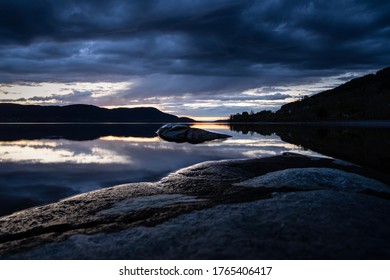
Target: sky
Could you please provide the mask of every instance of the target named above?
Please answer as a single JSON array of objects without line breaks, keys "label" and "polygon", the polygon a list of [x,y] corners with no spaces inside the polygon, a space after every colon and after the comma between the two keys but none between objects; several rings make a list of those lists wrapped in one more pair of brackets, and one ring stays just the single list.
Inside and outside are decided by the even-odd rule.
[{"label": "sky", "polygon": [[283,0],[241,1],[231,0],[74,0],[0,0],[0,102],[46,105],[91,104],[108,108],[150,106],[181,116],[189,116],[199,120],[225,118],[231,114],[245,111],[276,110],[282,105],[306,95],[311,95],[341,84],[355,77],[374,72],[390,65],[390,0],[331,0],[323,1]]}]

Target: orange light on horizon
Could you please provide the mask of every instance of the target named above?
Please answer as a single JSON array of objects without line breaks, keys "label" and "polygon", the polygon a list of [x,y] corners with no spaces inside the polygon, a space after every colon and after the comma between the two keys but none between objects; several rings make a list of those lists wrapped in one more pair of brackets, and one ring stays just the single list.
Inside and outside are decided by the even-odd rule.
[{"label": "orange light on horizon", "polygon": [[224,129],[229,129],[229,126],[225,124],[221,123],[222,124],[214,123],[196,123],[190,126],[194,128],[205,129],[219,130]]},{"label": "orange light on horizon", "polygon": [[159,141],[159,139],[156,135],[156,137],[149,138],[145,137],[127,137],[109,136],[103,136],[105,137],[100,137],[99,140],[108,141],[113,141],[132,142],[155,142]]}]

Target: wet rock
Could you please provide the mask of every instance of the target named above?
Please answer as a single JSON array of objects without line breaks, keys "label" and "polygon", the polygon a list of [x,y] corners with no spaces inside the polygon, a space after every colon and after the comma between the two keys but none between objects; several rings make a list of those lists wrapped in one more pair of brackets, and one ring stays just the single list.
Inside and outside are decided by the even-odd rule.
[{"label": "wet rock", "polygon": [[236,186],[247,187],[281,188],[285,187],[305,190],[326,189],[336,190],[340,191],[359,192],[371,191],[381,193],[385,193],[390,194],[390,188],[385,184],[373,179],[368,178],[352,173],[330,168],[292,168],[290,169],[267,173],[266,175],[259,176],[246,181],[235,184]]},{"label": "wet rock", "polygon": [[176,204],[181,203],[196,202],[200,200],[195,197],[185,195],[177,194],[155,194],[157,195],[152,195],[134,198],[126,199],[114,204],[108,209],[103,210],[98,212],[97,215],[113,215],[122,214],[128,212],[150,208],[160,208],[164,206]]},{"label": "wet rock", "polygon": [[218,139],[225,139],[231,137],[229,135],[212,132],[201,129],[195,128],[191,128],[190,126],[181,124],[166,124],[157,130],[156,132],[159,137],[167,141],[180,143],[187,142],[195,144]]},{"label": "wet rock", "polygon": [[244,160],[229,160],[203,163],[179,170],[154,183],[126,184],[75,196],[56,203],[31,209],[0,218],[0,258],[5,259],[213,259],[385,259],[390,258],[390,246],[388,242],[390,227],[386,215],[390,212],[389,177],[357,166],[339,164],[328,158],[314,158],[290,153],[282,156]]},{"label": "wet rock", "polygon": [[377,198],[356,194],[339,193],[332,191],[314,191],[276,195],[271,199],[239,204],[222,205],[180,216],[154,227],[138,227],[111,234],[104,233],[92,235],[75,235],[63,242],[48,244],[25,253],[12,256],[17,259],[21,258],[34,259],[38,258],[51,259],[88,259],[92,256],[99,259],[300,259],[363,259],[367,258],[378,259],[388,258],[390,246],[386,241],[390,233],[389,225],[385,223],[390,206],[388,202]]}]

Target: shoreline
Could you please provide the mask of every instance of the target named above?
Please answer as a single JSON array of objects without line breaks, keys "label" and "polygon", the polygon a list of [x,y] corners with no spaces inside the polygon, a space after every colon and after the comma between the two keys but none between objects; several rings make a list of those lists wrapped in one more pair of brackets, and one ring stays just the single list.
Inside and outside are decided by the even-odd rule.
[{"label": "shoreline", "polygon": [[[371,120],[337,121],[286,121],[252,122],[232,122],[220,120],[214,121],[201,121],[185,122],[181,121],[173,122],[168,123],[182,124],[210,124],[233,125],[299,125],[322,126],[335,126],[378,127],[390,127],[390,120]],[[0,125],[146,125],[144,124],[156,125],[160,124],[162,125],[167,124],[167,122],[0,122]]]},{"label": "shoreline", "polygon": [[285,122],[226,122],[226,124],[233,125],[299,125],[306,126],[304,125],[313,126],[329,126],[364,127],[390,127],[390,120],[364,120],[360,121],[307,121]]}]

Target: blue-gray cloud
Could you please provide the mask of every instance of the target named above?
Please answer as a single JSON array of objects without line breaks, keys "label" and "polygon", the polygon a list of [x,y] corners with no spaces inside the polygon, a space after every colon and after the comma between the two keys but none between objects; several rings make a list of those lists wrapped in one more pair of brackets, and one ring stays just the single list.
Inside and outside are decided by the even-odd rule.
[{"label": "blue-gray cloud", "polygon": [[222,93],[235,94],[241,91],[258,87],[298,84],[305,84],[317,81],[321,78],[344,73],[348,71],[365,71],[383,68],[390,63],[390,1],[364,0],[295,1],[279,0],[252,1],[222,0],[215,1],[163,0],[141,0],[137,1],[113,0],[109,1],[97,0],[59,0],[5,0],[0,2],[0,82],[45,81],[118,81],[133,80],[135,85],[128,91],[120,94],[121,98],[133,98],[190,94],[197,96],[214,96]]}]

